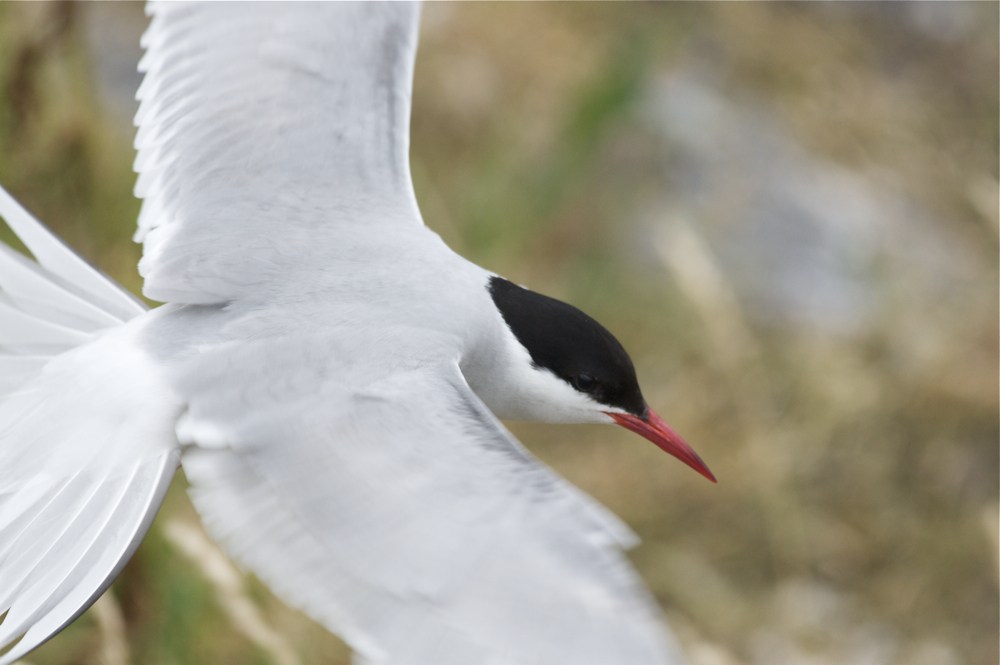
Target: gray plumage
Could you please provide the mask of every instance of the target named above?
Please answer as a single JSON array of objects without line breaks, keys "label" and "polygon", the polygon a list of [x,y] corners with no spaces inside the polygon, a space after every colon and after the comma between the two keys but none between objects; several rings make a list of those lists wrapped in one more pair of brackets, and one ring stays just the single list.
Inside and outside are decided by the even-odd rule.
[{"label": "gray plumage", "polygon": [[8,665],[65,626],[108,586],[148,528],[179,458],[191,483],[190,494],[210,533],[281,597],[343,637],[368,665],[608,665],[674,665],[681,660],[651,598],[621,553],[635,538],[615,517],[533,459],[493,415],[606,423],[601,407],[532,365],[490,300],[487,272],[453,253],[421,222],[408,173],[408,121],[419,8],[406,3],[166,4],[151,5],[136,143],[144,293],[167,304],[149,312],[67,250],[3,192],[0,211],[33,253],[34,263],[0,246],[0,614],[0,649],[26,634],[0,661]]}]

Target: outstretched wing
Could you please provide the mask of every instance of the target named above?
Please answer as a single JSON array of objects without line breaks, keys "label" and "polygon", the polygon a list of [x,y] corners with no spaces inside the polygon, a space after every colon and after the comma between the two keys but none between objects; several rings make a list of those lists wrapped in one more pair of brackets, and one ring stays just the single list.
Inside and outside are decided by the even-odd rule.
[{"label": "outstretched wing", "polygon": [[456,364],[412,360],[410,369],[379,375],[367,354],[339,352],[337,342],[289,338],[280,342],[260,340],[203,354],[176,382],[190,406],[177,431],[191,444],[183,461],[194,501],[211,533],[280,595],[346,639],[366,665],[538,665],[550,663],[664,665],[681,662],[657,611],[621,551],[632,534],[605,510],[533,459],[469,389]]},{"label": "outstretched wing", "polygon": [[151,3],[152,22],[142,41],[147,51],[139,67],[147,73],[138,93],[136,194],[144,199],[137,236],[145,244],[141,267],[147,297],[162,301],[207,304],[235,299],[315,250],[318,227],[332,224],[370,228],[382,224],[421,224],[408,167],[408,124],[419,7],[410,3],[202,3]]}]

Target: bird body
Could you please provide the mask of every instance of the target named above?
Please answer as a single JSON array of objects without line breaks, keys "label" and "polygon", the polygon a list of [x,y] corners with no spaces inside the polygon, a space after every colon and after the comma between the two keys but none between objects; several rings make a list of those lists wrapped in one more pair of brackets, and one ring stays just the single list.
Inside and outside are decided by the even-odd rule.
[{"label": "bird body", "polygon": [[634,430],[711,478],[707,468],[644,402],[630,359],[611,333],[574,307],[527,290],[458,256],[421,222],[407,167],[409,100],[418,11],[411,4],[162,4],[152,5],[136,138],[146,294],[167,303],[148,311],[67,249],[0,189],[0,212],[36,258],[34,262],[0,245],[0,366],[9,370],[0,390],[0,610],[0,665],[7,665],[59,631],[103,592],[142,540],[179,462],[190,483],[190,495],[209,532],[281,597],[342,636],[368,665],[530,665],[543,663],[674,665],[681,660],[650,599],[621,552],[636,538],[617,518],[533,459],[497,419],[616,423]]}]

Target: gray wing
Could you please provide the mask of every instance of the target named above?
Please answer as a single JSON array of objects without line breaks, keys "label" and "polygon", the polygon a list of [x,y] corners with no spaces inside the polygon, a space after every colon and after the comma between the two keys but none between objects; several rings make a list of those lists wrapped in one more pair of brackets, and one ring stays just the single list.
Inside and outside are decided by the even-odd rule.
[{"label": "gray wing", "polygon": [[[654,606],[621,551],[630,534],[615,518],[532,458],[469,389],[456,364],[407,355],[400,371],[380,375],[365,354],[341,352],[329,339],[298,339],[277,342],[260,340],[200,355],[196,365],[178,373],[177,387],[188,398],[189,410],[177,427],[182,440],[192,444],[183,460],[194,502],[210,532],[279,595],[346,639],[366,664],[409,665],[675,664],[682,662]],[[420,348],[433,347],[433,340],[421,340]]]},{"label": "gray wing", "polygon": [[408,167],[408,124],[419,7],[410,3],[151,3],[152,22],[142,41],[147,51],[139,67],[146,72],[139,94],[136,194],[144,199],[136,238],[145,242],[141,267],[147,297],[162,301],[206,304],[234,299],[315,249],[317,228],[336,222],[345,232],[374,233],[373,225],[421,224]]}]

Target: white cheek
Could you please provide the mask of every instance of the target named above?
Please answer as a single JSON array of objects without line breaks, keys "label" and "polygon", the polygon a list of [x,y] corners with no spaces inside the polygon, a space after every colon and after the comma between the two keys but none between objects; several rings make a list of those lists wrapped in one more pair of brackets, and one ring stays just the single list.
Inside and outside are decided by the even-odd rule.
[{"label": "white cheek", "polygon": [[613,421],[606,413],[608,407],[575,390],[568,384],[547,370],[541,370],[528,366],[516,385],[520,388],[519,401],[523,415],[519,418],[552,423],[608,423]]},{"label": "white cheek", "polygon": [[610,409],[572,388],[569,384],[547,370],[534,368],[528,352],[517,342],[508,347],[509,360],[504,366],[503,389],[490,406],[499,417],[506,419],[558,423],[608,423],[614,421],[604,413]]},{"label": "white cheek", "polygon": [[605,412],[620,412],[620,409],[600,404],[586,395],[577,391],[549,371],[535,368],[528,352],[516,339],[494,309],[496,335],[487,346],[488,352],[466,359],[463,363],[463,372],[475,392],[498,417],[503,419],[557,423],[614,423]]}]

